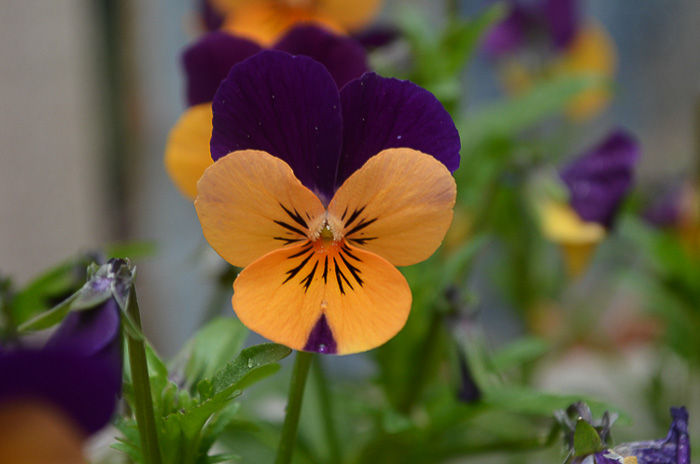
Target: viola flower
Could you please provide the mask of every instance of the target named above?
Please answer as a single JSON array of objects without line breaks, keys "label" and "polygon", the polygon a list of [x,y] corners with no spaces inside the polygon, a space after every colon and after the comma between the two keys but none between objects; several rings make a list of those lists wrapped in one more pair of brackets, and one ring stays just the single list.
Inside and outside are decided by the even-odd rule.
[{"label": "viola flower", "polygon": [[635,139],[629,134],[619,129],[611,133],[597,146],[575,159],[561,171],[560,177],[569,194],[568,204],[549,200],[540,205],[540,210],[544,235],[551,240],[563,246],[569,273],[574,276],[580,275],[585,268],[595,247],[606,235],[611,228],[620,205],[632,185],[634,168],[640,156],[640,149]]},{"label": "viola flower", "polygon": [[438,248],[450,223],[457,189],[450,173],[459,166],[459,135],[447,112],[432,94],[411,83],[368,73],[338,89],[327,69],[310,58],[266,50],[234,67],[218,88],[213,104],[212,164],[197,184],[196,208],[206,240],[228,263],[245,268],[234,282],[233,308],[244,325],[265,337],[298,350],[343,354],[369,350],[391,339],[404,325],[411,307],[411,290],[397,267],[424,261]]},{"label": "viola flower", "polygon": [[[527,3],[515,0],[509,0],[509,14],[486,35],[483,48],[486,54],[495,59],[507,58],[504,74],[505,85],[509,92],[517,94],[529,90],[537,79],[565,75],[584,74],[612,78],[616,65],[616,54],[613,42],[603,27],[592,21],[584,22],[578,13],[578,0],[542,0]],[[603,110],[607,105],[610,98],[610,90],[608,85],[599,85],[582,92],[573,99],[567,109],[568,116],[575,120],[588,119]],[[533,60],[533,49],[540,58]]]},{"label": "viola flower", "polygon": [[[196,183],[204,171],[212,162],[209,146],[212,130],[211,102],[220,83],[228,74],[232,66],[263,50],[260,46],[248,40],[222,32],[208,33],[186,50],[182,57],[186,73],[188,109],[177,122],[170,133],[165,152],[165,167],[171,179],[185,197],[193,200],[196,195]],[[315,26],[308,25],[293,28],[274,45],[273,49],[296,55],[308,56],[323,64],[331,74],[339,88],[369,70],[365,51],[355,40],[328,32]]]}]

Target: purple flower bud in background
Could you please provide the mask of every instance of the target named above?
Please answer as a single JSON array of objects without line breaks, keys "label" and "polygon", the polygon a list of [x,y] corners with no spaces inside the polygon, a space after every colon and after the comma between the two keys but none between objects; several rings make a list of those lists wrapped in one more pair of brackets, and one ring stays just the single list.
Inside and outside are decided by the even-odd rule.
[{"label": "purple flower bud in background", "polygon": [[575,159],[561,171],[561,178],[570,191],[570,204],[584,221],[599,223],[607,228],[611,227],[619,207],[622,201],[632,185],[633,180],[634,168],[640,156],[640,148],[635,138],[630,134],[621,130],[616,130],[611,133],[597,146]]}]

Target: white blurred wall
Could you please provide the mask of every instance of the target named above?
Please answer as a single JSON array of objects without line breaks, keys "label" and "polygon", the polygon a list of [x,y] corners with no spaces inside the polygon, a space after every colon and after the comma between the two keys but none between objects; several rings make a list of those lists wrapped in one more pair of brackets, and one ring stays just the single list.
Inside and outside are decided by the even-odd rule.
[{"label": "white blurred wall", "polygon": [[0,168],[0,273],[14,276],[18,282],[25,282],[39,271],[105,239],[103,195],[99,187],[100,163],[98,149],[99,143],[93,61],[94,33],[85,2],[73,0],[0,0]]}]

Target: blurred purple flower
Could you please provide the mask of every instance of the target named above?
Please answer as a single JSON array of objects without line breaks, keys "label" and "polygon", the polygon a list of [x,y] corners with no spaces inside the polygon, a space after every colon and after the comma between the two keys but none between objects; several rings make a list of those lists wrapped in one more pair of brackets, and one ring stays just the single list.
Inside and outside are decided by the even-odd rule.
[{"label": "blurred purple flower", "polygon": [[616,130],[611,133],[597,146],[575,159],[561,171],[560,176],[570,192],[570,204],[584,221],[599,223],[607,228],[611,227],[620,204],[632,185],[634,168],[640,156],[640,148],[635,138],[630,134],[621,130]]},{"label": "blurred purple flower", "polygon": [[572,41],[579,27],[580,19],[577,8],[577,0],[540,0],[528,3],[516,0],[508,0],[508,5],[510,9],[505,18],[491,29],[485,38],[484,49],[489,56],[494,57],[516,52],[531,41],[542,40],[547,46],[557,50],[565,49]]},{"label": "blurred purple flower", "polygon": [[120,304],[128,298],[132,273],[127,262],[120,260],[113,260],[95,269],[87,283],[72,297],[66,302],[71,310],[41,350],[34,349],[0,350],[0,414],[2,414],[2,404],[8,404],[17,400],[29,399],[43,401],[55,406],[76,422],[87,436],[107,425],[115,409],[122,384],[122,366],[120,316]]}]

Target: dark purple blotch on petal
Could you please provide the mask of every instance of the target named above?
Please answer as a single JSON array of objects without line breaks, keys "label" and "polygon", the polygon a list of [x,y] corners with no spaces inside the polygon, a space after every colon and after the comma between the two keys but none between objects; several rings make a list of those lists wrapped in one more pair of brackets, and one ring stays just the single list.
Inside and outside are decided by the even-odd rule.
[{"label": "dark purple blotch on petal", "polygon": [[182,59],[186,75],[187,97],[188,106],[211,102],[220,83],[228,74],[232,66],[261,51],[261,47],[255,43],[246,39],[240,38],[227,33],[218,31],[206,34],[196,42],[185,50]]},{"label": "dark purple blotch on petal", "polygon": [[580,20],[577,8],[577,4],[578,0],[544,0],[542,4],[542,16],[548,29],[549,34],[552,44],[557,50],[561,50],[567,47],[572,41],[576,34]]},{"label": "dark purple blotch on petal", "polygon": [[374,73],[367,73],[358,80],[352,81],[340,90],[343,113],[343,149],[336,184],[337,188],[370,158],[376,155],[384,149],[406,147],[431,155],[444,164],[451,173],[459,167],[461,143],[458,132],[449,114],[432,93],[408,81],[380,77]]},{"label": "dark purple blotch on petal", "polygon": [[601,144],[576,159],[563,169],[561,173],[561,178],[570,191],[570,204],[583,220],[590,222],[597,222],[608,228],[611,227],[620,204],[632,184],[634,167],[640,156],[640,149],[636,140],[628,133],[618,130],[606,137]]},{"label": "dark purple blotch on petal", "polygon": [[303,350],[306,351],[328,354],[335,354],[337,351],[337,344],[334,338],[331,330],[324,314],[319,319],[309,335],[307,342]]},{"label": "dark purple blotch on petal", "polygon": [[213,132],[211,142],[212,157],[214,161],[236,150],[253,149],[265,151],[281,159],[290,165],[298,179],[327,203],[333,196],[343,134],[339,94],[335,82],[327,70],[319,63],[310,58],[302,56],[292,56],[284,52],[267,50],[260,53],[233,67],[229,75],[220,85],[213,100]]},{"label": "dark purple blotch on petal", "polygon": [[0,353],[0,409],[5,402],[36,399],[46,401],[61,409],[68,415],[89,435],[99,430],[109,422],[116,408],[118,391],[114,388],[121,383],[121,371],[116,370],[114,365],[98,359],[84,357],[68,351],[46,349],[41,351],[23,350]]},{"label": "dark purple blotch on petal", "polygon": [[349,81],[360,76],[369,70],[366,53],[362,46],[355,40],[349,37],[337,35],[317,26],[311,25],[302,25],[292,29],[272,48],[295,55],[301,55],[310,57],[324,65],[335,81],[338,89]]},{"label": "dark purple blotch on petal", "polygon": [[666,438],[661,440],[645,441],[628,443],[618,446],[613,450],[625,457],[636,456],[638,464],[690,464],[690,447],[688,431],[688,413],[685,407],[679,408],[671,408],[672,423]]}]

